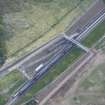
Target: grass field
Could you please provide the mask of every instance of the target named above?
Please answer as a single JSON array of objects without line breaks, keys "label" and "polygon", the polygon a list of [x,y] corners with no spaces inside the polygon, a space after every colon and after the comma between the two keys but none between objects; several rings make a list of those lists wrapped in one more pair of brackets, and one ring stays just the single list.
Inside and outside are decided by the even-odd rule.
[{"label": "grass field", "polygon": [[36,92],[37,92],[50,83],[59,75],[67,69],[70,65],[74,63],[74,61],[75,61],[83,54],[82,50],[81,50],[78,48],[73,48],[71,52],[72,53],[70,53],[63,58],[60,62],[53,67],[51,71],[47,73],[45,77],[36,84],[38,85],[34,85],[32,88],[23,98],[18,104],[19,105],[21,105],[19,104],[28,100],[33,96],[34,96]]},{"label": "grass field", "polygon": [[91,74],[86,77],[85,77],[84,81],[83,79],[81,80],[79,85],[76,91],[75,96],[73,96],[72,103],[73,101],[72,105],[86,105],[90,104],[95,105],[104,105],[105,103],[105,97],[104,99],[105,95],[105,63],[103,63],[96,66],[96,67]]},{"label": "grass field", "polygon": [[9,13],[7,13],[3,14],[5,27],[5,41],[7,53],[6,56],[9,57],[19,57],[25,54],[30,51],[34,48],[38,47],[46,42],[50,39],[57,35],[57,33],[64,31],[65,27],[73,23],[77,17],[84,13],[90,5],[94,0],[71,0],[62,0],[58,1],[58,0],[42,2],[35,0],[29,0],[31,1],[22,3],[23,7],[22,5],[21,10],[20,9],[15,12],[10,9],[13,8],[14,5],[15,7],[14,9],[18,8],[16,4],[15,3],[11,1],[10,4],[9,4],[9,1],[8,4],[9,5],[11,5],[9,9]]},{"label": "grass field", "polygon": [[102,1],[105,3],[105,0]]},{"label": "grass field", "polygon": [[4,96],[1,96],[0,94],[0,105],[5,105],[5,104],[7,100],[8,99]]},{"label": "grass field", "polygon": [[10,96],[18,89],[18,87],[26,81],[26,78],[22,76],[22,75],[19,71],[15,70],[13,71],[6,76],[1,79],[0,80],[0,105],[5,105],[2,103],[5,103]]},{"label": "grass field", "polygon": [[105,35],[105,21],[102,22],[102,23],[97,26],[96,27],[88,36],[88,38],[87,36],[85,40],[83,40],[83,44],[88,47],[92,47],[92,45],[94,45],[101,37]]},{"label": "grass field", "polygon": [[3,39],[4,38],[1,38],[4,34],[4,28],[3,21],[3,17],[1,15],[0,18],[0,65],[4,64],[6,58],[5,54],[6,56],[6,52],[5,43]]}]

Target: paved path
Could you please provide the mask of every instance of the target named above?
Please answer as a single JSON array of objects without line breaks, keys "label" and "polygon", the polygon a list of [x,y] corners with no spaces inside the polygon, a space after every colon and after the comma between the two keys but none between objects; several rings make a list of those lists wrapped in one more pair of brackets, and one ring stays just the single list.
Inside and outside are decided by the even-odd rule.
[{"label": "paved path", "polygon": [[[100,10],[103,10],[105,8],[105,5],[103,5],[103,3],[98,1],[95,5],[88,11],[88,13],[81,17],[74,25],[73,27],[77,29],[77,27],[76,26],[78,26],[82,22],[83,19],[85,20],[85,18],[87,17],[88,13],[92,15],[89,15],[89,17],[93,18],[94,17],[94,15],[96,16],[98,11],[99,12]],[[42,100],[43,96],[46,97],[46,94],[48,94],[50,90],[51,91],[50,88],[54,88],[57,85],[53,84],[55,82],[53,81],[54,82],[49,85],[42,90],[37,94],[37,97],[39,100]],[[82,27],[82,28],[85,29],[85,30],[82,35],[88,32],[91,32],[89,31],[94,25],[97,24],[97,21],[94,23],[90,25],[90,23],[88,25],[90,25],[90,26],[87,28],[86,27],[84,28]],[[68,34],[69,36],[70,32],[73,32],[69,30],[76,30],[72,28],[67,31],[66,34]],[[83,22],[84,25],[83,26],[85,26],[87,22],[87,21],[86,22],[85,21]],[[65,78],[63,77],[64,76],[62,72],[62,78]],[[58,79],[58,82],[63,80]],[[93,14],[93,11],[95,11],[95,13]],[[67,72],[67,74],[72,72]],[[80,37],[78,39],[82,39]],[[104,16],[102,16],[103,18]],[[98,8],[97,7],[98,7]],[[92,14],[93,14],[93,15]],[[104,14],[105,15],[105,14]],[[99,15],[98,16],[99,16]],[[101,19],[102,19],[102,18]],[[102,21],[102,20],[101,20]],[[85,28],[86,28],[86,29]],[[83,31],[83,30],[82,30]],[[74,31],[73,31],[74,32]],[[73,33],[74,34],[74,33]],[[52,85],[51,84],[52,84]],[[41,93],[41,94],[40,94]]]},{"label": "paved path", "polygon": [[[88,26],[92,23],[94,19],[96,19],[101,15],[96,13],[98,13],[105,8],[105,5],[101,2],[99,2],[100,0],[90,9],[92,10],[90,10],[83,16],[70,28],[66,31],[66,34],[69,35],[72,33],[70,32],[76,32],[77,30],[81,30],[81,29],[83,30],[78,32],[83,32],[87,27],[87,23],[88,25]],[[34,50],[28,54],[16,61],[17,62],[7,64],[5,65],[1,68],[0,69],[0,77],[2,77],[9,73],[10,71],[18,67],[22,64],[27,60],[31,59],[35,54],[41,51],[42,51],[50,45],[55,41],[59,40],[59,36],[55,38],[50,41],[39,48]],[[89,32],[90,28],[89,29],[86,31],[85,32],[85,33]],[[93,26],[95,26],[94,24],[91,28],[93,28]],[[89,20],[92,19],[92,21]],[[84,23],[83,21],[84,19]],[[94,17],[95,16],[97,17]],[[83,27],[80,27],[81,26]]]},{"label": "paved path", "polygon": [[88,12],[79,18],[80,19],[77,18],[76,22],[73,24],[71,28],[69,26],[67,30],[66,29],[66,34],[69,35],[75,33],[73,32],[78,32],[79,33],[83,32],[84,29],[87,28],[87,23],[88,25],[88,26],[92,23],[93,23],[95,17],[95,20],[98,16],[99,18],[100,12],[100,11],[104,9],[105,7],[105,6],[102,1],[103,0],[98,0],[95,5],[94,3],[93,6],[87,11]]},{"label": "paved path", "polygon": [[[41,101],[42,104],[41,105],[43,105],[43,103],[51,96],[52,96],[52,94],[54,94],[56,91],[59,90],[61,86],[63,86],[64,83],[71,77],[71,75],[74,75],[71,83],[73,83],[75,81],[75,78],[74,77],[75,77],[75,74],[72,73],[78,73],[79,68],[80,69],[82,66],[85,65],[88,60],[90,60],[90,58],[95,54],[92,53],[89,55],[89,57],[87,57],[88,58],[75,69],[75,72],[72,72],[70,76],[68,76],[68,78],[65,79],[65,81],[63,80],[61,84],[59,84],[59,87],[56,88],[48,95],[49,96],[44,99],[44,101]],[[28,60],[33,57],[36,53],[38,54],[40,52],[39,50],[40,50],[40,49],[30,54],[29,54],[29,56],[26,57],[26,58],[24,58],[21,61],[18,61],[18,63],[16,63],[14,65],[12,64],[12,67],[14,67],[14,66],[16,67],[22,64],[22,63],[24,63],[26,60]],[[91,24],[91,27],[90,26],[88,28],[86,28],[85,33],[86,33],[86,31],[89,32],[97,24],[97,20],[98,20],[98,22],[101,22],[103,18],[105,18],[105,13],[104,13],[104,15],[103,14],[101,14],[102,16],[99,17],[99,19],[96,20],[94,19],[94,21],[92,21],[93,23]],[[48,47],[50,45],[50,43],[47,45],[46,46],[43,46],[43,48],[41,48],[41,51],[46,48],[45,47],[47,46]],[[11,68],[11,66],[8,67],[8,69]],[[52,41],[55,41],[56,39]],[[6,70],[7,68],[3,70]],[[83,34],[81,35],[82,36]],[[81,36],[80,39],[81,39]],[[53,43],[51,42],[51,43]],[[104,11],[105,12],[105,11]],[[84,32],[84,31],[83,31]],[[39,52],[38,51],[39,51]],[[79,71],[80,72],[80,71]],[[77,75],[77,74],[76,75]]]},{"label": "paved path", "polygon": [[42,102],[39,102],[39,105],[43,105],[57,92],[65,85],[68,80],[72,81],[70,82],[72,83],[68,84],[72,86],[75,81],[77,77],[80,72],[83,72],[84,69],[80,69],[87,64],[95,55],[94,53],[89,53],[87,54],[73,66],[75,67],[71,69],[73,69],[73,72],[70,73],[64,76],[66,77],[61,79],[64,79],[62,81],[58,81],[61,83],[55,83],[57,84],[53,86],[56,87],[51,90],[50,91],[45,98],[40,101]]}]

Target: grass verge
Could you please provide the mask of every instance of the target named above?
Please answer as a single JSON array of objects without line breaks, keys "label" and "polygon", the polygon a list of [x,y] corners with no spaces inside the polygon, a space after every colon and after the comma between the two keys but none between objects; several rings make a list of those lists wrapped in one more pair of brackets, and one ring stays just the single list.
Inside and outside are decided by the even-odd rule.
[{"label": "grass verge", "polygon": [[0,103],[4,103],[4,104],[0,104],[0,105],[4,105],[10,96],[14,93],[13,92],[17,90],[19,86],[23,84],[25,81],[25,79],[19,71],[15,70],[11,72],[8,74],[8,75],[1,79],[0,80]]},{"label": "grass verge", "polygon": [[[71,0],[63,0],[57,1],[59,0],[55,0],[53,1],[48,3],[44,3],[44,4],[39,2],[39,3],[34,2],[28,3],[26,2],[25,4],[27,8],[23,8],[22,11],[10,13],[11,14],[5,14],[4,18],[7,34],[8,32],[8,36],[10,36],[6,42],[7,56],[8,58],[12,58],[17,59],[25,54],[26,54],[34,49],[37,48],[47,42],[51,39],[53,38],[59,33],[64,31],[65,27],[70,26],[77,17],[82,15],[84,13],[84,9],[86,11],[89,6],[89,5],[93,3],[93,0]],[[32,0],[31,0],[29,1],[34,1]]]},{"label": "grass verge", "polygon": [[72,53],[70,53],[67,55],[58,63],[47,73],[45,77],[39,81],[38,82],[37,84],[33,86],[31,90],[21,99],[23,100],[19,100],[21,101],[16,105],[20,105],[20,103],[22,103],[28,100],[34,96],[35,94],[36,93],[44,87],[50,83],[59,75],[63,72],[72,64],[73,64],[73,62],[79,58],[83,53],[81,49],[77,48],[73,48],[71,52]]},{"label": "grass verge", "polygon": [[6,54],[8,53],[6,53],[5,42],[3,39],[4,35],[4,27],[3,18],[4,17],[0,16],[0,65],[1,67],[4,63],[6,58]]},{"label": "grass verge", "polygon": [[82,41],[83,44],[88,47],[92,47],[92,45],[94,45],[105,33],[105,19],[104,21],[94,28],[94,30],[85,38],[86,39]]}]

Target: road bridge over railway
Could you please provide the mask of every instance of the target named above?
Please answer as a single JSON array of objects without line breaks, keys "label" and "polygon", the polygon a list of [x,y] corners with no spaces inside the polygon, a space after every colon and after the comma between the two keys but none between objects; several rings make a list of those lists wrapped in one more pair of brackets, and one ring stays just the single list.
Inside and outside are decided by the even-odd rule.
[{"label": "road bridge over railway", "polygon": [[64,38],[68,40],[79,47],[83,50],[88,53],[90,51],[89,48],[88,48],[84,46],[80,43],[72,38],[73,37],[70,37],[64,34]]},{"label": "road bridge over railway", "polygon": [[[70,37],[64,36],[61,38],[58,39],[60,40],[56,40],[60,42],[62,38],[68,40],[68,43],[70,40],[71,44],[70,43],[68,44],[69,43],[64,44],[64,47],[51,58],[43,67],[43,68],[40,69],[38,73],[34,75],[32,79],[30,80],[25,84],[24,85],[12,98],[7,104],[7,105],[11,105],[13,104],[31,88],[33,84],[36,84],[38,80],[39,80],[49,71],[51,67],[57,63],[61,58],[69,52],[73,45],[74,44],[83,49],[84,51],[89,52],[89,49],[79,43],[85,36],[86,38],[86,33],[88,36],[87,32],[88,34],[94,27],[105,19],[105,7],[102,12],[102,10],[100,10],[101,14],[96,16],[98,18],[93,17],[92,20],[93,21],[89,23],[92,23],[87,26],[88,27],[83,28],[83,29],[82,33],[79,33],[79,36],[76,38],[74,40],[72,36],[72,38]],[[19,60],[15,63],[1,69],[0,72],[1,73],[5,74],[4,71],[9,71],[7,70],[14,66],[16,67],[21,65],[24,62],[22,61],[30,60],[31,63],[32,61],[32,59],[36,52],[35,50],[34,52],[33,52],[25,57],[26,58],[23,58]],[[42,49],[45,49],[45,46],[42,46],[44,47],[40,50],[42,51]],[[49,46],[49,42],[47,46],[52,47],[52,46]],[[91,12],[91,11],[92,10],[88,11]],[[50,44],[52,45],[54,43]]]}]

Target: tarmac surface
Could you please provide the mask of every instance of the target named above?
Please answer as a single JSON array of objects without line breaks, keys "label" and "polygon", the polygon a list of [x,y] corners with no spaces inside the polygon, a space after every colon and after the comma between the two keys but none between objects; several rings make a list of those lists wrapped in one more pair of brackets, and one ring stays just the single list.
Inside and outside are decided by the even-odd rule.
[{"label": "tarmac surface", "polygon": [[[16,62],[9,64],[4,65],[1,69],[0,67],[0,77],[2,77],[9,73],[12,69],[16,68],[20,68],[18,69],[23,73],[22,69],[23,70],[24,70],[31,79],[33,75],[31,74],[34,74],[34,69],[35,71],[34,67],[35,66],[35,68],[37,64],[35,65],[34,64],[36,63],[33,63],[33,65],[34,65],[33,67],[29,67],[28,65],[32,65],[32,63],[32,62],[36,62],[42,57],[42,58],[48,54],[49,56],[49,52],[48,50],[52,51],[53,50],[53,46],[57,46],[54,44],[58,42],[62,39],[58,37],[62,35],[60,33],[60,35],[47,43],[39,48],[34,50],[28,54],[16,61]],[[103,12],[105,8],[105,6],[101,0],[98,0],[100,1],[96,1],[98,2],[86,12],[88,13],[86,13],[78,19],[77,20],[73,26],[71,27],[69,27],[69,29],[65,31],[65,35],[66,34],[69,36],[77,32],[80,34],[81,33],[85,30],[86,30],[88,26],[98,18],[99,18],[102,13],[100,12]],[[30,71],[32,72],[29,72],[29,70],[30,68],[31,69]],[[47,58],[48,57],[46,57],[45,62]],[[41,63],[44,63],[42,62],[38,61]]]},{"label": "tarmac surface", "polygon": [[99,17],[101,12],[99,12],[105,9],[105,6],[103,2],[101,1],[103,0],[98,0],[95,5],[90,8],[87,12],[88,13],[86,13],[78,19],[77,18],[77,22],[74,23],[72,27],[67,29],[66,32],[67,35],[70,35],[77,32],[78,33],[84,32],[82,31],[87,28],[94,20],[94,18]]},{"label": "tarmac surface", "polygon": [[[24,58],[17,62],[19,63],[15,64],[17,63],[13,64],[16,66],[14,67],[20,68],[20,72],[21,70],[26,72],[27,74],[29,69],[30,70],[31,68],[32,73],[30,74],[31,76],[29,77],[33,78],[33,80],[25,86],[24,85],[23,89],[20,90],[23,92],[24,92],[24,89],[25,87],[28,88],[27,86],[34,83],[33,81],[34,79],[35,74],[34,72],[36,67],[41,63],[41,64],[44,63],[46,64],[47,62],[48,64],[47,59],[49,59],[49,56],[47,55],[51,55],[52,57],[54,51],[54,54],[57,54],[59,55],[55,56],[53,57],[56,57],[60,58],[59,57],[63,55],[60,55],[58,53],[59,49],[63,49],[61,48],[65,47],[61,44],[61,40],[63,40],[62,37],[55,39],[51,42],[49,42],[49,43],[38,50],[30,54],[25,58]],[[78,21],[71,29],[70,27],[70,30],[66,32],[68,36],[69,35],[73,34],[77,32],[80,34],[86,30],[89,30],[86,32],[90,32],[90,30],[97,24],[94,24],[90,27],[90,25],[96,21],[98,17],[99,18],[105,11],[105,4],[104,6],[102,2],[97,2],[86,14],[90,16],[89,19],[89,20],[87,19],[85,15],[81,18]],[[46,70],[48,67],[49,69],[49,66],[53,64],[54,61],[58,60],[57,59],[57,58],[55,58],[55,60],[53,58],[52,62],[51,60],[52,64],[49,63],[45,68],[45,69],[43,68],[41,72],[45,72],[43,70],[47,71]],[[21,92],[17,92],[20,93],[16,95],[16,98],[14,95],[14,101],[21,95],[19,94],[23,94]],[[38,79],[41,75],[40,71],[38,74],[39,75],[36,75],[36,77],[38,76],[39,77],[35,79]],[[96,8],[98,8],[95,13],[96,14],[92,14],[92,12],[94,12]],[[11,65],[8,67],[3,69],[5,70],[6,70],[6,69],[11,67]],[[82,20],[84,20],[84,23],[81,23]],[[55,47],[59,45],[60,42],[60,45],[59,47]],[[82,25],[82,29],[80,25],[80,23]],[[49,93],[45,93],[46,96]],[[44,58],[43,59],[39,60],[40,58]],[[76,31],[79,29],[81,31]],[[74,81],[74,79],[70,79],[73,81]],[[79,27],[79,28],[77,27],[78,25]],[[104,15],[103,18],[105,17]],[[100,23],[102,20],[101,18],[101,20]],[[89,26],[90,28],[88,29]],[[68,51],[67,48],[66,50]],[[9,103],[8,105],[10,105]],[[87,58],[88,60],[88,57]]]},{"label": "tarmac surface", "polygon": [[[58,51],[60,50],[58,49],[63,47],[62,46],[64,42],[64,40],[63,39],[57,39],[59,40],[55,40],[54,44],[53,42],[51,46],[50,44],[44,49],[43,49],[39,52],[35,54],[33,54],[35,55],[29,58],[31,59],[27,60],[25,60],[19,67],[21,72],[21,70],[25,70],[25,72],[29,74],[26,75],[28,75],[32,78],[33,77],[35,73],[35,69],[38,65],[39,64],[43,64],[43,62],[47,61],[49,58],[49,56],[46,57],[46,55],[51,55],[51,53],[53,53],[52,56]],[[66,35],[71,36],[73,34],[78,32],[80,35],[83,31],[84,32],[85,29],[86,31],[88,27],[98,18],[103,14],[105,10],[105,6],[102,1],[98,1],[95,5],[88,10],[86,14],[81,17],[70,29],[65,32]],[[38,61],[37,60],[39,61],[38,64],[34,62]],[[53,54],[54,50],[56,50],[55,53],[54,52]],[[41,59],[44,57],[46,59]],[[82,31],[77,31],[77,30],[81,30]],[[31,66],[27,66],[29,65],[31,64]],[[87,30],[86,34],[88,32]],[[63,35],[58,35],[61,36]],[[83,34],[82,36],[84,36]],[[40,58],[40,62],[39,60]],[[62,40],[62,43],[61,41]]]}]

